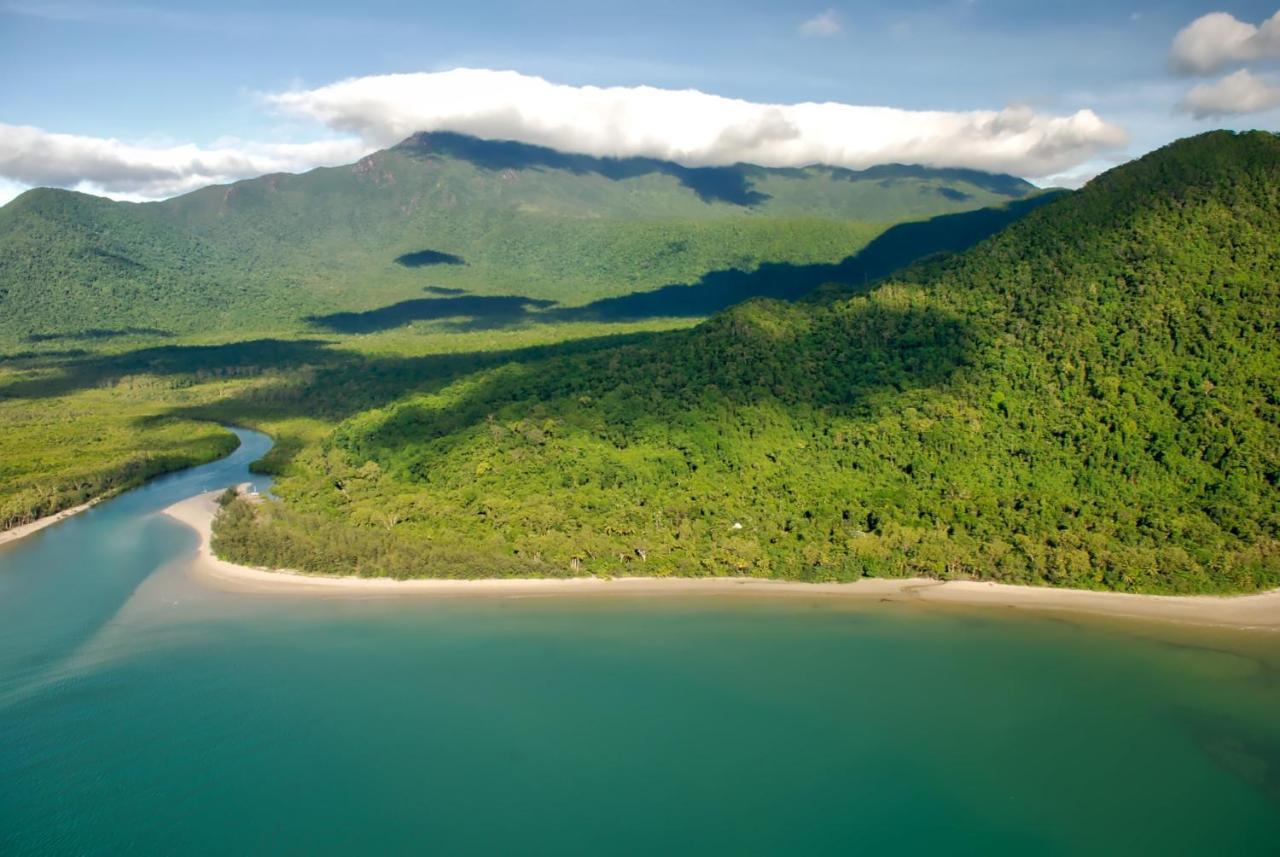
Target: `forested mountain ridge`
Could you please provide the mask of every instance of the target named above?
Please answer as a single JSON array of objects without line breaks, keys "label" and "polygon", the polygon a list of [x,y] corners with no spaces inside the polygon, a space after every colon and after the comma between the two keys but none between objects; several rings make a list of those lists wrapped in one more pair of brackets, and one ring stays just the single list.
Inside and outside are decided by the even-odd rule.
[{"label": "forested mountain ridge", "polygon": [[[52,189],[31,190],[0,209],[0,337],[11,341],[97,331],[148,329],[180,334],[205,330],[308,330],[310,319],[340,312],[367,312],[428,294],[479,297],[484,308],[498,297],[530,307],[573,306],[677,284],[693,284],[710,271],[752,271],[763,263],[833,264],[849,256],[891,224],[1026,199],[1037,190],[1020,179],[968,171],[889,166],[860,172],[821,167],[787,170],[745,166],[695,169],[649,159],[600,159],[450,134],[421,134],[349,166],[317,169],[301,175],[278,174],[199,190],[164,202],[134,204]],[[476,303],[442,301],[431,316],[468,317]]]},{"label": "forested mountain ridge", "polygon": [[752,300],[695,328],[624,347],[499,368],[347,419],[327,444],[303,450],[284,470],[278,488],[284,504],[234,505],[217,527],[218,549],[229,558],[263,564],[374,575],[599,574],[736,574],[816,580],[916,574],[1159,592],[1244,591],[1280,584],[1280,140],[1273,134],[1217,132],[1175,143],[1036,210],[965,254],[916,266],[864,295],[832,285],[800,305]]}]

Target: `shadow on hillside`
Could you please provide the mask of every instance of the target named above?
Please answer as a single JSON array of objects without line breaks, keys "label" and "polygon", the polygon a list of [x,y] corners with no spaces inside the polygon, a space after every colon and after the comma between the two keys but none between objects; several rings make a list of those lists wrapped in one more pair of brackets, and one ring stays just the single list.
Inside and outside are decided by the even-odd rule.
[{"label": "shadow on hillside", "polygon": [[[486,140],[453,132],[422,132],[409,138],[394,148],[398,151],[416,157],[447,156],[467,161],[481,168],[492,170],[554,169],[579,174],[596,174],[612,180],[624,180],[657,173],[672,176],[706,202],[722,202],[745,207],[757,206],[769,199],[768,195],[755,189],[755,178],[765,174],[800,177],[820,171],[837,180],[856,181],[874,181],[887,188],[902,180],[960,181],[1012,199],[1020,199],[1033,192],[1035,188],[1023,180],[1012,176],[958,168],[938,169],[906,164],[886,164],[858,170],[824,166],[767,169],[747,164],[711,167],[685,167],[670,161],[640,157],[615,158],[563,153],[550,148],[513,141]],[[968,199],[970,194],[940,185],[931,189],[943,197],[956,201]]]},{"label": "shadow on hillside", "polygon": [[581,307],[556,309],[544,314],[558,320],[591,321],[630,321],[656,317],[702,317],[755,297],[796,300],[831,282],[854,290],[865,289],[878,280],[913,263],[936,254],[964,251],[1058,196],[1047,194],[1001,206],[892,226],[857,253],[837,263],[801,265],[767,263],[750,272],[734,269],[709,272],[695,284],[669,285],[655,290],[599,300]]},{"label": "shadow on hillside", "polygon": [[456,255],[433,250],[422,250],[400,255],[393,261],[404,267],[414,268],[438,265],[460,266],[467,264],[462,257]]},{"label": "shadow on hillside", "polygon": [[[905,164],[876,165],[863,170],[852,170],[826,167],[834,177],[850,180],[876,180],[884,187],[888,187],[899,181],[906,179],[964,182],[996,194],[1018,199],[1026,197],[1036,189],[1024,180],[1011,175],[991,173],[962,168],[936,168]],[[972,195],[944,186],[932,188],[942,196],[959,201],[970,199]]]},{"label": "shadow on hillside", "polygon": [[[831,309],[831,319],[843,312],[863,313],[855,320],[843,319],[831,333],[829,344],[817,379],[790,376],[795,359],[775,341],[774,324],[747,306],[714,318],[695,332],[614,335],[521,349],[407,357],[366,356],[337,348],[324,339],[283,340],[267,339],[213,346],[157,346],[119,354],[38,355],[20,367],[37,374],[0,385],[0,398],[47,398],[113,382],[130,375],[177,376],[195,381],[258,376],[280,370],[291,372],[215,404],[173,410],[170,416],[254,423],[305,416],[338,421],[356,413],[383,406],[411,392],[430,392],[472,373],[506,364],[539,368],[485,380],[448,414],[433,412],[428,418],[439,426],[475,419],[509,401],[578,401],[581,395],[690,395],[690,391],[721,387],[746,400],[762,395],[803,406],[846,406],[869,399],[870,392],[941,383],[964,359],[967,337],[962,322],[908,313],[899,318],[883,307]],[[754,296],[797,297],[824,283],[834,282],[858,289],[914,258],[969,246],[1052,197],[1047,195],[1016,204],[891,228],[854,257],[834,265],[768,265],[755,272],[712,272],[695,284],[596,302],[585,307],[567,308],[523,297],[454,296],[406,302],[366,313],[337,314],[323,318],[334,330],[371,331],[399,325],[413,317],[452,318],[468,307],[474,328],[499,327],[525,320],[621,319],[706,314]],[[695,338],[704,345],[677,359]],[[774,318],[785,326],[785,313]]]},{"label": "shadow on hillside", "polygon": [[68,360],[45,352],[24,360],[21,369],[37,372],[40,376],[0,384],[0,398],[35,400],[55,397],[94,387],[109,386],[128,376],[147,375],[169,378],[180,384],[281,374],[216,403],[174,409],[159,419],[175,417],[255,424],[269,420],[308,417],[338,421],[360,411],[381,406],[409,392],[435,390],[463,376],[499,365],[532,363],[554,357],[635,344],[655,334],[627,334],[569,341],[547,346],[409,357],[369,356],[333,347],[333,342],[317,339],[291,341],[267,339],[212,346],[160,346],[111,355],[77,353]]},{"label": "shadow on hillside", "polygon": [[[754,304],[730,310],[691,332],[657,335],[635,348],[599,348],[573,355],[558,354],[509,372],[489,373],[440,406],[408,403],[385,410],[374,419],[340,433],[337,442],[357,460],[414,461],[409,472],[427,481],[436,461],[473,437],[469,429],[494,419],[519,421],[522,426],[570,425],[603,434],[621,448],[635,439],[666,435],[674,419],[727,419],[733,408],[772,404],[797,414],[815,410],[837,411],[849,417],[866,417],[885,407],[899,407],[902,392],[945,385],[959,367],[971,364],[975,338],[967,321],[930,306],[888,307],[871,301],[834,305],[799,318]],[[529,443],[539,445],[542,429],[535,430]]]},{"label": "shadow on hillside", "polygon": [[[173,410],[164,416],[256,425],[300,416],[338,423],[353,415],[391,406],[374,424],[338,430],[337,442],[357,459],[398,457],[415,444],[432,444],[421,466],[471,437],[467,430],[497,415],[506,419],[572,419],[573,424],[592,423],[622,445],[655,420],[665,425],[675,415],[770,403],[798,412],[824,408],[857,417],[897,405],[904,390],[946,384],[958,366],[969,365],[974,338],[965,321],[928,307],[902,309],[871,303],[835,304],[792,327],[794,319],[753,303],[726,313],[692,331],[609,336],[513,350],[409,357],[364,356],[329,348],[325,364],[309,361],[308,369],[217,403]],[[431,394],[468,377],[473,379],[442,407],[394,403],[414,394]],[[296,439],[284,437],[268,458],[269,469],[277,471],[297,454]]]},{"label": "shadow on hillside", "polygon": [[6,353],[0,353],[0,363],[9,362],[20,362],[57,360],[88,355],[91,351],[81,348],[73,348],[69,349],[43,350],[30,350]]},{"label": "shadow on hillside", "polygon": [[503,327],[528,318],[531,314],[530,310],[553,306],[556,302],[519,296],[467,296],[412,299],[365,312],[346,312],[307,317],[307,322],[320,329],[342,333],[368,333],[395,328],[416,321],[462,318],[471,319],[477,328]]},{"label": "shadow on hillside", "polygon": [[30,354],[22,369],[41,371],[41,377],[0,384],[0,398],[40,399],[55,397],[91,387],[107,385],[131,375],[152,375],[161,376],[190,375],[196,380],[251,376],[279,368],[331,362],[333,352],[325,348],[328,342],[316,339],[294,340],[263,339],[213,346],[157,346],[116,354],[97,354],[82,351],[68,352],[70,359],[61,359],[58,353]]},{"label": "shadow on hillside", "polygon": [[[415,405],[395,409],[364,438],[350,440],[366,456],[392,452],[396,444],[450,436],[515,403],[521,416],[564,416],[594,400],[607,408],[600,416],[625,437],[632,424],[698,408],[708,394],[735,406],[768,400],[789,408],[837,408],[849,414],[892,402],[903,389],[945,383],[956,367],[967,363],[971,338],[963,322],[928,310],[903,310],[871,304],[835,304],[792,329],[794,318],[750,303],[691,331],[606,336],[519,349],[408,357],[358,354],[321,340],[261,340],[217,346],[161,346],[118,355],[97,355],[27,367],[48,370],[46,377],[0,385],[0,397],[36,399],[60,395],[141,374],[172,378],[178,384],[241,378],[263,379],[218,402],[177,408],[139,422],[183,418],[256,425],[299,417],[338,423],[353,415],[385,407],[407,395],[435,393],[456,381],[504,366],[510,369],[479,376],[449,406],[436,410]],[[272,469],[285,465],[299,450],[287,437],[269,457]]]},{"label": "shadow on hillside", "polygon": [[[302,369],[288,377],[247,389],[227,399],[215,403],[171,410],[161,418],[182,418],[257,425],[272,421],[300,417],[339,422],[358,413],[385,406],[409,393],[433,393],[469,375],[502,366],[529,367],[562,358],[619,349],[673,336],[671,333],[610,335],[517,349],[466,352],[409,357],[363,355],[336,348],[320,348],[316,352],[300,351],[298,356],[306,358],[295,366],[279,365],[274,369]],[[277,468],[288,462],[297,451],[285,441],[270,453],[271,467]]]},{"label": "shadow on hillside", "polygon": [[129,327],[117,329],[94,328],[81,331],[61,333],[34,333],[25,337],[24,341],[30,343],[39,343],[53,341],[100,341],[131,336],[142,336],[156,338],[171,338],[175,335],[170,331],[149,327]]},{"label": "shadow on hillside", "polygon": [[892,226],[856,254],[831,264],[766,263],[751,271],[730,269],[708,272],[695,283],[669,285],[653,290],[598,300],[579,307],[556,306],[556,302],[520,296],[455,296],[456,290],[428,286],[426,291],[448,297],[411,300],[361,313],[339,313],[307,319],[320,330],[345,333],[369,333],[398,327],[416,321],[450,321],[449,329],[461,332],[481,331],[532,323],[587,322],[628,322],[656,318],[702,318],[755,297],[796,300],[827,284],[836,284],[852,291],[862,290],[896,270],[935,254],[965,250],[1058,196],[1051,193],[993,208],[936,217],[925,221]]},{"label": "shadow on hillside", "polygon": [[612,180],[623,180],[655,173],[670,175],[707,202],[719,201],[741,206],[755,206],[767,200],[768,196],[753,189],[751,179],[752,168],[745,166],[692,168],[661,160],[637,157],[621,158],[598,158],[587,155],[566,154],[553,149],[512,141],[483,140],[466,135],[448,132],[419,133],[396,146],[396,150],[413,156],[426,157],[436,154],[451,156],[489,170],[508,170],[542,168],[561,170],[577,174],[596,174]]}]

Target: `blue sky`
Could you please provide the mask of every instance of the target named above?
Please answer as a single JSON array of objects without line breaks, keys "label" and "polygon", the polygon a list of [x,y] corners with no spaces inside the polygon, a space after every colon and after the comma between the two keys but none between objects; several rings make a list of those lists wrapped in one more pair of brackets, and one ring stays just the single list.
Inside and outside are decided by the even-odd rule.
[{"label": "blue sky", "polygon": [[[137,2],[66,0],[0,0],[0,123],[93,138],[112,138],[138,146],[227,146],[227,138],[264,144],[310,142],[351,136],[350,128],[303,111],[283,112],[263,102],[263,94],[319,88],[347,78],[467,68],[512,70],[559,84],[692,89],[744,101],[785,104],[812,101],[936,111],[999,111],[1012,105],[1055,117],[1086,109],[1129,135],[1127,143],[1084,152],[1062,173],[1081,176],[1186,134],[1214,127],[1280,127],[1279,108],[1198,118],[1179,107],[1191,87],[1217,79],[1174,74],[1168,60],[1175,35],[1205,13],[1220,11],[1257,26],[1277,12],[1280,3],[1100,2],[1043,3],[1002,0],[900,0],[890,3],[646,2],[471,2],[442,4],[369,0],[363,3]],[[1250,69],[1250,82],[1268,88],[1275,79],[1277,59],[1269,54],[1236,64]],[[19,187],[45,174],[30,168],[6,170],[0,141],[0,176]]]}]

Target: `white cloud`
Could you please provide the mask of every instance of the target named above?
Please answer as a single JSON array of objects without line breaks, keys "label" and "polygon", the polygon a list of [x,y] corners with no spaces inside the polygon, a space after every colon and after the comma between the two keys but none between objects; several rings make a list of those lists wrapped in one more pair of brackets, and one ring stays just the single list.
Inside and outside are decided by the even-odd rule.
[{"label": "white cloud", "polygon": [[1266,58],[1280,57],[1280,10],[1259,26],[1237,20],[1230,13],[1214,12],[1200,17],[1178,33],[1172,45],[1170,59],[1175,70],[1187,74],[1210,74],[1231,63],[1243,63]]},{"label": "white cloud", "polygon": [[799,27],[800,34],[813,37],[831,37],[841,34],[843,30],[840,18],[836,10],[832,9],[827,10],[804,21]]},{"label": "white cloud", "polygon": [[858,168],[891,162],[979,169],[1035,177],[1064,172],[1104,150],[1126,146],[1128,134],[1086,109],[1067,116],[1046,115],[1022,107],[970,112],[918,111],[838,103],[764,104],[716,96],[697,91],[634,87],[565,86],[510,71],[459,69],[446,72],[373,76],[350,79],[318,88],[267,95],[267,101],[286,113],[315,119],[334,129],[380,145],[392,144],[417,131],[451,130],[484,138],[507,139],[596,156],[652,156],[698,167],[746,162],[769,166],[794,166],[817,163]]},{"label": "white cloud", "polygon": [[318,121],[343,137],[296,144],[265,143],[226,139],[207,146],[128,142],[0,123],[0,200],[24,188],[45,184],[130,200],[165,198],[204,186],[275,172],[291,172],[350,162],[419,131],[453,131],[491,139],[508,139],[594,156],[649,156],[698,167],[748,162],[768,166],[797,166],[817,163],[858,168],[893,162],[1005,172],[1032,178],[1061,174],[1127,143],[1127,133],[1086,109],[1067,116],[1044,115],[1023,107],[967,112],[917,111],[836,103],[764,104],[720,97],[693,90],[667,90],[644,86],[603,88],[564,86],[514,72],[459,69],[455,71],[356,78],[314,89],[303,89],[263,96],[265,104],[287,114]]},{"label": "white cloud", "polygon": [[46,132],[36,127],[0,124],[0,177],[11,185],[67,187],[124,199],[147,199],[167,197],[212,184],[275,172],[286,172],[351,162],[368,153],[372,147],[357,139],[328,140],[299,144],[264,144],[227,140],[207,149],[191,144],[168,146],[133,145],[113,139]]},{"label": "white cloud", "polygon": [[1253,75],[1247,70],[1242,69],[1215,82],[1196,86],[1186,95],[1182,107],[1197,118],[1221,117],[1226,115],[1256,113],[1280,106],[1280,87]]},{"label": "white cloud", "polygon": [[27,185],[0,178],[0,206],[3,206],[24,191],[28,189]]},{"label": "white cloud", "polygon": [[1078,169],[1055,175],[1041,178],[1036,183],[1040,188],[1064,188],[1074,190],[1079,189],[1113,165],[1092,163],[1082,165]]}]

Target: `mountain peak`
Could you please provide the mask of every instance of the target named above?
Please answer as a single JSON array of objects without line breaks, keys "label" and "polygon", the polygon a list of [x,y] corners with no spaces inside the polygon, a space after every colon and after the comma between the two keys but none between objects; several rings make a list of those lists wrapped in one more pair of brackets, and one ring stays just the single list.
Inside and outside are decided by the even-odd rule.
[{"label": "mountain peak", "polygon": [[[1036,186],[1016,176],[955,168],[938,168],[908,164],[882,164],[859,170],[821,164],[798,167],[774,168],[742,163],[732,165],[689,167],[673,161],[647,157],[612,157],[562,152],[553,148],[510,140],[484,139],[452,131],[417,132],[390,149],[414,157],[448,157],[467,161],[479,167],[495,171],[536,169],[559,170],[581,175],[596,174],[612,180],[626,180],[653,174],[671,175],[707,202],[722,202],[747,207],[765,202],[770,197],[756,187],[761,177],[800,178],[821,174],[835,180],[883,182],[885,186],[905,180],[968,184],[1008,199],[1020,199],[1036,192]],[[940,192],[956,201],[964,201],[963,191]]]},{"label": "mountain peak", "polygon": [[618,158],[566,153],[547,147],[510,140],[486,140],[456,132],[417,132],[392,149],[416,157],[444,156],[456,158],[490,170],[551,169],[581,175],[596,174],[615,181],[637,178],[654,173],[671,175],[706,202],[722,202],[745,207],[757,205],[768,199],[766,195],[752,189],[749,178],[742,166],[722,167],[686,167],[671,161],[638,157]]}]

